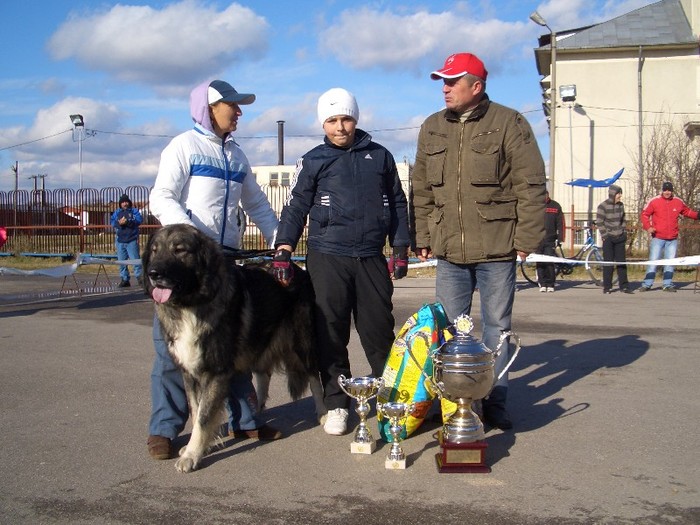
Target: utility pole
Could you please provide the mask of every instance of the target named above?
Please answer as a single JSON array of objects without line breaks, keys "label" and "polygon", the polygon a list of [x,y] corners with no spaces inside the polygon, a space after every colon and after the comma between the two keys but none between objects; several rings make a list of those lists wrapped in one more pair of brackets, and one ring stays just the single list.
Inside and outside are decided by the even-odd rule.
[{"label": "utility pole", "polygon": [[[45,184],[44,180],[47,174],[39,174],[33,175],[28,177],[28,179],[33,179],[34,183],[33,184],[34,188],[32,193],[33,197],[34,204],[38,204],[43,207],[44,205],[44,194]],[[39,199],[38,181],[40,178],[42,182],[41,196]]]},{"label": "utility pole", "polygon": [[18,173],[19,175],[18,161],[15,161],[15,164],[11,168],[15,175],[15,184],[13,198],[14,226],[17,227],[17,203],[18,181]]}]

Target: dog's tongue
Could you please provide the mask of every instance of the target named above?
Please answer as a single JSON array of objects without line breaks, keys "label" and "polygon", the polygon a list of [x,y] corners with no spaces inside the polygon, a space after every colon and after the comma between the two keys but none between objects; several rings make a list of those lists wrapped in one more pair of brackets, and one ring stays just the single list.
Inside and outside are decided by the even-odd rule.
[{"label": "dog's tongue", "polygon": [[152,290],[152,297],[154,301],[161,304],[167,302],[171,296],[172,290],[168,288],[157,288],[157,287]]}]

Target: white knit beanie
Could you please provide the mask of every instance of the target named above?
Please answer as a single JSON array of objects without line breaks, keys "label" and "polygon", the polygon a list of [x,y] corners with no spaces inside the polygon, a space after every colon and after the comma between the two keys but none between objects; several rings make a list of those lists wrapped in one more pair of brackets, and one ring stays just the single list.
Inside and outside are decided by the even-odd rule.
[{"label": "white knit beanie", "polygon": [[346,115],[352,117],[356,122],[359,121],[359,109],[354,95],[346,90],[341,88],[332,88],[321,95],[318,101],[318,119],[322,125],[329,118],[338,115]]}]

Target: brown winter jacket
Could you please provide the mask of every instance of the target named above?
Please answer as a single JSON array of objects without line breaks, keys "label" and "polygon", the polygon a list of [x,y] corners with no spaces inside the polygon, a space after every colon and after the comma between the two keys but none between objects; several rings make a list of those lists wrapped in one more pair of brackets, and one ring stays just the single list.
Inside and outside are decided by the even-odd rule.
[{"label": "brown winter jacket", "polygon": [[544,163],[530,125],[520,113],[490,101],[486,95],[463,124],[454,112],[443,110],[428,117],[421,127],[418,142],[416,161],[412,175],[412,213],[415,223],[414,248],[430,248],[435,256],[456,263],[474,263],[514,259],[516,251],[535,252],[544,236],[545,184]]}]

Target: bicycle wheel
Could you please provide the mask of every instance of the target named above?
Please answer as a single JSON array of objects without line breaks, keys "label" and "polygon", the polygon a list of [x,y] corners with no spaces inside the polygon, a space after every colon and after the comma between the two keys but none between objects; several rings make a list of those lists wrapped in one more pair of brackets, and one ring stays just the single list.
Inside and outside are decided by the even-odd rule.
[{"label": "bicycle wheel", "polygon": [[[602,255],[597,247],[593,247],[586,256],[585,263],[585,267],[592,281],[598,286],[602,286],[603,265],[595,263],[603,261]],[[614,273],[613,278],[613,285],[617,284],[617,277]]]},{"label": "bicycle wheel", "polygon": [[537,276],[536,265],[533,263],[527,263],[524,261],[520,261],[520,267],[521,273],[525,279],[525,280],[534,285],[538,285]]}]

